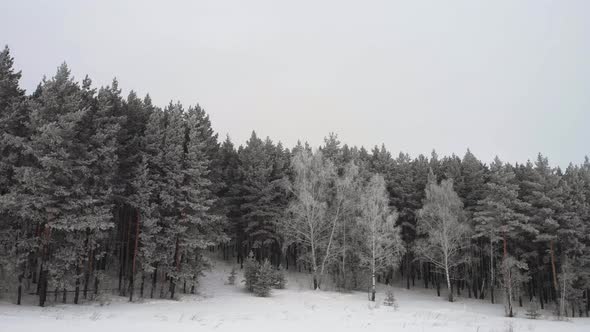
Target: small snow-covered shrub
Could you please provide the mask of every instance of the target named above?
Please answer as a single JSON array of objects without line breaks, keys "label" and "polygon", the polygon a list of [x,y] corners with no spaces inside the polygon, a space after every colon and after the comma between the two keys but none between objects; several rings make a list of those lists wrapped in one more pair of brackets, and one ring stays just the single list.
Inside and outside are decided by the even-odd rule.
[{"label": "small snow-covered shrub", "polygon": [[228,284],[231,285],[235,285],[236,275],[237,277],[237,272],[235,267],[232,267],[232,268],[228,277]]},{"label": "small snow-covered shrub", "polygon": [[271,288],[273,285],[275,271],[269,261],[265,260],[262,264],[260,264],[257,272],[256,279],[253,284],[253,291],[255,295],[262,297],[266,297],[270,295]]},{"label": "small snow-covered shrub", "polygon": [[396,311],[398,308],[398,306],[397,301],[394,294],[393,287],[392,289],[391,287],[387,289],[385,298],[383,302],[383,305],[393,307]]},{"label": "small snow-covered shrub", "polygon": [[528,306],[526,313],[527,318],[532,319],[536,319],[540,317],[541,315],[539,312],[539,305],[536,299],[536,298],[533,297]]},{"label": "small snow-covered shrub", "polygon": [[264,297],[270,295],[271,288],[276,288],[281,289],[285,287],[286,283],[285,277],[283,272],[280,268],[276,270],[266,258],[262,264],[255,260],[253,253],[250,253],[244,265],[244,282],[247,290],[259,296],[263,296]]},{"label": "small snow-covered shrub", "polygon": [[255,260],[253,252],[250,252],[246,261],[244,265],[244,278],[243,282],[244,282],[247,290],[253,293],[254,289],[253,286],[256,281],[259,267],[259,263]]}]

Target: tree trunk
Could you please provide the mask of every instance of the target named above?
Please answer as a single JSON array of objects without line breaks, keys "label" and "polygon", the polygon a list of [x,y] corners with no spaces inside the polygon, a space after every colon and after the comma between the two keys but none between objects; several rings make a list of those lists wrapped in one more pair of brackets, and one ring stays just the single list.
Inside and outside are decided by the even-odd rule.
[{"label": "tree trunk", "polygon": [[137,210],[136,213],[136,222],[135,239],[133,255],[132,266],[132,271],[130,275],[130,297],[129,301],[131,302],[133,301],[134,289],[134,279],[136,271],[136,260],[138,245],[140,226],[139,212]]},{"label": "tree trunk", "polygon": [[22,289],[22,282],[23,276],[21,273],[18,278],[19,283],[18,288],[17,301],[17,305],[21,305]]},{"label": "tree trunk", "polygon": [[76,266],[76,276],[75,287],[75,291],[74,304],[78,304],[80,289],[80,277],[79,279],[80,270],[79,266]]},{"label": "tree trunk", "polygon": [[154,297],[154,293],[156,288],[157,280],[157,267],[156,267],[152,274],[153,274],[152,283],[152,285],[150,293],[150,298],[152,298]]},{"label": "tree trunk", "polygon": [[373,270],[372,277],[372,282],[371,297],[371,301],[375,302],[376,288],[376,282],[375,273]]},{"label": "tree trunk", "polygon": [[449,274],[448,269],[445,269],[446,281],[447,281],[448,293],[448,298],[449,302],[453,302],[453,292]]},{"label": "tree trunk", "polygon": [[[494,255],[493,246],[492,235],[490,235],[490,285],[491,303],[494,304],[494,286],[495,280],[494,261]],[[507,249],[504,246],[505,250]]]},{"label": "tree trunk", "polygon": [[143,298],[144,296],[144,290],[145,280],[145,276],[142,272],[141,286],[140,291],[140,297]]},{"label": "tree trunk", "polygon": [[95,276],[94,291],[95,297],[98,293],[99,281],[98,276]]},{"label": "tree trunk", "polygon": [[553,283],[554,291],[557,297],[558,290],[558,286],[556,272],[555,260],[554,249],[554,244],[553,240],[550,240],[550,251],[551,261],[552,271]]}]

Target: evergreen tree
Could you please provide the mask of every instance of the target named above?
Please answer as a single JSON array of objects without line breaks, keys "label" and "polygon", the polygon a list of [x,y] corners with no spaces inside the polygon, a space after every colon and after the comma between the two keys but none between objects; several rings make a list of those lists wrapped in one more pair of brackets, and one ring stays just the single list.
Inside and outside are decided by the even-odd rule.
[{"label": "evergreen tree", "polygon": [[474,237],[479,238],[486,238],[488,243],[489,261],[489,284],[492,303],[494,302],[494,289],[496,273],[497,249],[495,246],[498,241],[502,240],[503,256],[501,257],[508,258],[508,243],[519,238],[522,233],[535,234],[535,229],[528,222],[527,216],[519,212],[527,209],[528,205],[520,200],[518,196],[518,185],[513,182],[515,175],[511,169],[503,164],[503,163],[497,156],[494,161],[490,166],[490,172],[489,181],[485,186],[485,198],[478,201],[477,211],[474,215],[475,231]]},{"label": "evergreen tree", "polygon": [[240,176],[241,180],[240,191],[240,205],[241,221],[246,240],[246,249],[254,249],[258,259],[270,257],[270,251],[280,249],[281,239],[277,227],[277,222],[281,217],[286,204],[285,195],[282,184],[285,175],[283,163],[277,164],[276,160],[277,156],[276,147],[269,139],[263,141],[253,132],[245,147],[239,150]]},{"label": "evergreen tree", "polygon": [[19,81],[21,77],[21,73],[14,70],[13,66],[14,61],[7,46],[0,54],[0,281],[4,286],[0,288],[10,289],[18,282],[17,304],[21,303],[22,285],[28,264],[29,252],[33,249],[35,242],[30,240],[30,234],[32,230],[32,225],[25,222],[18,216],[18,203],[14,196],[15,188],[17,181],[15,172],[18,167],[25,165],[28,161],[24,151],[25,143],[30,133],[28,126],[29,109],[23,91],[19,86]]},{"label": "evergreen tree", "polygon": [[[166,118],[164,112],[159,109],[154,109],[151,113],[147,124],[143,140],[142,159],[135,172],[136,176],[133,182],[133,195],[130,203],[139,210],[140,229],[139,236],[139,246],[137,254],[138,265],[141,270],[143,280],[151,274],[151,280],[150,297],[153,298],[156,288],[159,269],[163,270],[167,263],[167,240],[163,235],[162,229],[165,225],[162,218],[161,199],[160,195],[161,189],[164,185],[164,144],[165,122]],[[143,282],[141,288],[143,291]]]},{"label": "evergreen tree", "polygon": [[[31,119],[32,134],[27,149],[35,161],[32,165],[19,168],[19,196],[21,217],[36,224],[41,233],[40,305],[44,305],[48,282],[57,290],[79,283],[80,257],[84,257],[86,233],[97,233],[111,228],[112,224],[109,218],[96,209],[97,202],[88,188],[92,188],[93,179],[91,169],[93,158],[92,152],[88,148],[88,137],[80,134],[89,115],[90,108],[84,104],[80,87],[73,79],[67,66],[62,64],[53,79],[43,82],[39,97],[33,100]],[[92,210],[97,214],[87,214]],[[64,290],[64,300],[67,296]]]}]

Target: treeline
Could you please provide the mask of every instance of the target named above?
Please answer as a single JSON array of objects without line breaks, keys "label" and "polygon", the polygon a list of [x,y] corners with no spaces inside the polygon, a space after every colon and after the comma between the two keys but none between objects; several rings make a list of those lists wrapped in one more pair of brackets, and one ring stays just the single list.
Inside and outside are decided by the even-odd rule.
[{"label": "treeline", "polygon": [[19,87],[20,72],[13,70],[13,61],[7,47],[0,55],[0,122],[2,135],[0,141],[0,272],[2,288],[10,294],[16,290],[18,304],[24,291],[38,294],[41,307],[45,304],[48,294],[52,294],[55,300],[79,302],[79,296],[95,298],[102,290],[116,291],[133,299],[136,288],[142,296],[174,296],[178,290],[194,292],[200,274],[207,264],[201,251],[228,239],[224,233],[225,217],[217,202],[218,180],[223,174],[214,172],[213,159],[217,157],[218,144],[207,115],[199,106],[185,108],[179,103],[172,103],[162,110],[152,105],[149,96],[141,99],[133,92],[123,99],[116,80],[109,86],[96,90],[87,76],[81,83],[75,82],[65,64],[61,65],[52,79],[44,79],[29,97]]},{"label": "treeline", "polygon": [[253,134],[243,146],[235,147],[229,138],[219,142],[206,113],[198,106],[186,108],[175,102],[162,109],[152,105],[148,95],[141,100],[133,91],[124,99],[116,83],[95,90],[88,78],[77,84],[63,64],[52,79],[42,81],[36,91],[27,96],[19,86],[20,73],[15,70],[7,48],[0,55],[0,171],[0,278],[5,291],[20,300],[21,292],[36,293],[42,306],[48,293],[65,298],[71,292],[76,303],[80,296],[91,297],[110,287],[123,296],[174,296],[177,291],[192,292],[207,264],[203,250],[221,249],[224,258],[242,264],[251,251],[257,260],[311,273],[310,287],[321,288],[328,283],[341,290],[372,289],[375,282],[390,283],[401,278],[407,288],[418,286],[436,289],[439,297],[444,286],[451,301],[455,295],[505,302],[507,315],[513,315],[513,302],[533,301],[556,308],[560,314],[587,315],[590,308],[590,160],[563,170],[551,167],[546,157],[539,155],[536,161],[513,165],[496,159],[488,166],[468,151],[462,158],[455,155],[438,158],[437,153],[413,158],[404,153],[394,156],[382,146],[370,150],[341,144],[331,133],[317,151],[301,143],[291,149]]}]

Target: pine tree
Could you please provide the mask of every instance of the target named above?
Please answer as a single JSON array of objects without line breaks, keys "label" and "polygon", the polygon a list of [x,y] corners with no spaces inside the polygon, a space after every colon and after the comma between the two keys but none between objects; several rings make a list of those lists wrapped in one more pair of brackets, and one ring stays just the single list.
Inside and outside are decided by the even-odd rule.
[{"label": "pine tree", "polygon": [[273,283],[273,278],[274,270],[269,260],[265,259],[262,264],[259,265],[255,281],[252,287],[254,294],[260,297],[269,297]]},{"label": "pine tree", "polygon": [[162,185],[160,193],[160,212],[162,223],[162,234],[161,238],[163,249],[166,253],[167,260],[161,263],[163,269],[169,277],[170,283],[170,297],[174,298],[176,287],[182,276],[182,256],[183,236],[188,228],[185,213],[182,209],[185,198],[183,187],[184,177],[183,167],[185,156],[185,140],[186,132],[183,120],[183,108],[180,103],[170,104],[164,111],[166,118],[166,125],[164,131],[164,141],[162,155]]},{"label": "pine tree", "polygon": [[63,289],[75,283],[79,284],[79,259],[85,255],[84,246],[86,232],[100,232],[112,227],[100,212],[95,215],[87,212],[94,210],[96,202],[88,188],[92,183],[92,173],[90,169],[93,157],[88,148],[87,137],[80,134],[89,115],[89,106],[84,104],[80,87],[70,76],[69,70],[64,63],[51,80],[43,82],[39,97],[33,100],[31,120],[32,135],[27,149],[35,161],[33,165],[21,167],[19,171],[19,199],[21,203],[20,216],[36,224],[41,234],[40,253],[40,305],[44,305],[48,282],[56,289]]},{"label": "pine tree", "polygon": [[192,290],[196,285],[197,280],[205,266],[200,252],[210,246],[215,245],[226,240],[223,230],[224,226],[221,216],[212,213],[211,208],[214,204],[216,199],[211,189],[213,184],[208,177],[210,161],[207,152],[207,142],[204,138],[203,130],[207,128],[203,123],[202,113],[196,108],[189,108],[186,117],[186,135],[185,148],[186,154],[183,160],[183,179],[181,189],[183,196],[178,208],[181,212],[180,224],[186,225],[186,229],[179,237],[179,256],[187,265],[180,277],[190,284]]},{"label": "pine tree", "polygon": [[146,277],[151,273],[150,297],[153,298],[156,289],[158,272],[164,271],[168,263],[167,258],[168,239],[164,235],[162,229],[165,225],[162,217],[163,213],[160,194],[161,190],[165,185],[164,180],[164,139],[166,120],[165,113],[159,109],[154,109],[151,113],[146,128],[143,140],[142,159],[135,172],[137,176],[132,183],[134,194],[131,198],[131,204],[140,211],[139,249],[137,255],[137,259],[142,272],[142,278]]},{"label": "pine tree", "polygon": [[[226,224],[225,233],[230,236],[231,245],[237,249],[237,263],[243,264],[243,258],[242,245],[245,240],[245,235],[244,230],[240,221],[240,179],[238,154],[231,140],[228,136],[221,146],[216,157],[215,165],[218,169],[217,171],[223,180],[216,194],[217,196],[219,211],[226,219]],[[227,252],[225,257],[227,260]]]},{"label": "pine tree", "polygon": [[556,241],[559,225],[557,216],[563,208],[560,198],[562,189],[558,187],[559,177],[555,170],[550,167],[547,158],[539,154],[537,159],[534,165],[529,162],[520,170],[521,174],[521,188],[520,195],[522,200],[529,203],[528,208],[522,211],[530,218],[530,224],[535,226],[536,235],[533,240],[537,242],[537,255],[540,257],[548,257],[550,263],[551,285],[550,289],[553,293],[553,298],[556,302],[559,297],[557,293],[559,288],[557,281],[557,260],[556,251],[558,250]]},{"label": "pine tree", "polygon": [[286,204],[285,194],[283,188],[284,169],[278,169],[276,148],[269,139],[263,141],[253,132],[245,147],[239,150],[240,180],[240,202],[241,226],[246,236],[246,250],[254,249],[258,258],[268,258],[271,249],[278,250],[282,241],[277,229],[277,222],[281,217]]},{"label": "pine tree", "polygon": [[32,229],[31,225],[18,216],[18,202],[14,197],[18,183],[15,173],[18,167],[25,165],[28,161],[24,150],[26,140],[30,133],[27,124],[29,116],[29,110],[23,91],[19,86],[19,81],[22,73],[15,71],[13,67],[14,61],[7,46],[0,54],[0,249],[0,282],[9,290],[18,282],[17,298],[16,302],[20,305],[22,293],[22,284],[28,266],[29,252],[33,250],[35,242],[31,240],[29,235]]},{"label": "pine tree", "polygon": [[490,166],[490,172],[489,181],[485,186],[485,198],[478,201],[477,211],[474,215],[475,231],[474,237],[487,239],[489,254],[489,264],[490,292],[492,303],[494,302],[494,290],[496,271],[497,250],[495,246],[498,241],[502,240],[502,244],[503,252],[502,257],[508,257],[508,243],[515,240],[522,234],[528,234],[534,237],[535,229],[529,224],[527,216],[519,212],[527,209],[528,205],[519,199],[518,186],[514,181],[515,175],[513,171],[505,165],[497,156],[494,161]]}]

